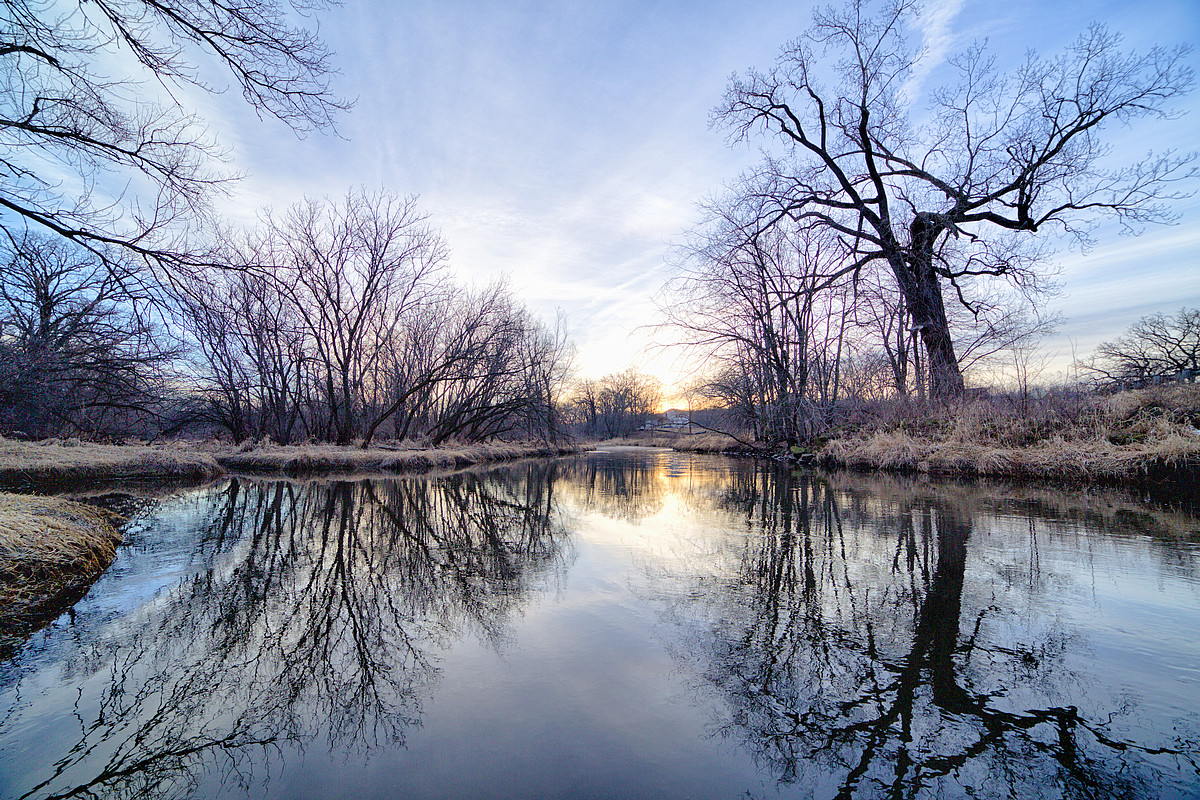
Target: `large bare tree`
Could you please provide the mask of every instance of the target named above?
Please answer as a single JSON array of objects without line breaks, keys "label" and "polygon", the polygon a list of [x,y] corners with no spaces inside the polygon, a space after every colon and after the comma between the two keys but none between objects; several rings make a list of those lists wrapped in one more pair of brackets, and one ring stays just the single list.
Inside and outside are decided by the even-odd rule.
[{"label": "large bare tree", "polygon": [[169,365],[178,354],[173,342],[143,313],[150,294],[124,262],[102,263],[90,254],[76,249],[60,239],[26,233],[12,246],[0,239],[0,432],[40,438],[61,433],[120,434],[147,422],[157,423]]},{"label": "large bare tree", "polygon": [[1123,51],[1120,36],[1094,25],[1060,55],[1049,59],[1031,52],[1014,72],[1002,74],[984,45],[976,45],[948,61],[955,80],[927,92],[927,109],[913,93],[923,54],[907,38],[918,11],[913,0],[888,0],[877,10],[868,0],[851,0],[843,6],[816,12],[812,28],[784,48],[772,70],[734,77],[713,119],[739,141],[763,132],[783,146],[745,178],[739,190],[752,211],[742,220],[747,240],[784,219],[833,233],[841,246],[841,264],[824,278],[831,282],[877,264],[886,267],[902,296],[911,325],[923,344],[932,394],[942,398],[962,392],[963,381],[946,308],[947,290],[969,306],[971,277],[1000,274],[1035,289],[1039,263],[1023,235],[1054,230],[1086,240],[1098,219],[1112,216],[1128,227],[1172,219],[1167,202],[1181,195],[1178,181],[1194,176],[1194,154],[1165,153],[1114,166],[1104,135],[1108,128],[1140,118],[1170,118],[1172,101],[1192,88],[1193,74],[1185,62],[1188,48],[1153,49],[1143,55]]}]

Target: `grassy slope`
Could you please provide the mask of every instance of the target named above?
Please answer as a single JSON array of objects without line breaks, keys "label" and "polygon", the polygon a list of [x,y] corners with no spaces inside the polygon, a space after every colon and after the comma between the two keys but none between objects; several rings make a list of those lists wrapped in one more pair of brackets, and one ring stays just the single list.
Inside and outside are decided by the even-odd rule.
[{"label": "grassy slope", "polygon": [[114,527],[112,515],[102,510],[58,497],[26,496],[0,493],[0,655],[12,648],[29,634],[77,600],[113,560],[120,535]]},{"label": "grassy slope", "polygon": [[1045,398],[1023,408],[990,399],[964,404],[938,419],[891,419],[866,425],[830,440],[818,454],[824,463],[861,469],[1109,481],[1133,480],[1158,474],[1166,476],[1196,474],[1200,466],[1200,386],[1182,385],[1127,392],[1107,397]]}]

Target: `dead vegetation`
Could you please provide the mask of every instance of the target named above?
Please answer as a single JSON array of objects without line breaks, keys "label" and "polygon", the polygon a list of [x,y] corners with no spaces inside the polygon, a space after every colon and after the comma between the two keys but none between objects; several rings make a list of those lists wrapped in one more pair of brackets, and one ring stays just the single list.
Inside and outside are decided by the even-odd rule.
[{"label": "dead vegetation", "polygon": [[160,478],[205,481],[222,475],[225,470],[218,464],[213,455],[179,443],[124,445],[111,445],[83,442],[78,439],[49,439],[36,442],[22,442],[0,438],[0,484],[7,486],[32,486],[66,480],[82,482],[103,481],[133,481]]},{"label": "dead vegetation", "polygon": [[476,464],[522,458],[555,456],[577,452],[580,448],[575,446],[525,442],[508,443],[504,442],[452,445],[432,449],[422,447],[417,443],[401,443],[366,450],[329,445],[281,446],[268,443],[248,443],[232,451],[217,452],[216,459],[221,466],[233,472],[270,473],[290,475],[381,472],[386,473],[419,472],[448,467],[464,467]]},{"label": "dead vegetation", "polygon": [[232,472],[269,473],[288,475],[421,471],[527,457],[550,456],[576,452],[580,447],[529,442],[447,445],[434,450],[409,441],[367,449],[329,445],[278,446],[269,442],[248,441],[236,446],[216,441],[178,441],[154,444],[108,445],[82,442],[76,439],[23,442],[0,439],[0,486],[42,489],[57,484],[118,484],[124,481],[162,480],[204,482]]},{"label": "dead vegetation", "polygon": [[917,409],[894,406],[825,443],[818,455],[824,463],[855,468],[938,473],[1116,481],[1193,474],[1200,468],[1200,386],[1172,385],[1106,395],[1059,393],[1020,403],[1003,398],[987,398],[965,401],[940,414],[920,413]]},{"label": "dead vegetation", "polygon": [[121,536],[113,525],[114,515],[95,507],[57,497],[28,496],[0,493],[0,653],[6,652],[78,599],[113,560]]}]

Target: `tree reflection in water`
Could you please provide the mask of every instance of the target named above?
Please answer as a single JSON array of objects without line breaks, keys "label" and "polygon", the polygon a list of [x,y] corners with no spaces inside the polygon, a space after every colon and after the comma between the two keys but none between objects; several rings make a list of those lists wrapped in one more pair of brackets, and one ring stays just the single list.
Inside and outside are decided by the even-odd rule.
[{"label": "tree reflection in water", "polygon": [[[1194,618],[1200,550],[1180,540],[1197,527],[1194,512],[1148,506],[1094,494],[996,490],[846,476],[819,477],[731,459],[646,452],[604,455],[433,478],[307,484],[231,482],[132,535],[99,599],[82,603],[79,621],[34,637],[12,663],[0,664],[0,797],[315,796],[322,787],[374,796],[444,796],[459,772],[464,795],[524,796],[560,793],[690,796],[853,797],[1194,797],[1200,788],[1200,717],[1187,704],[1194,697],[1195,631],[1116,631],[1146,611],[1161,625]],[[177,576],[180,562],[195,565],[191,577],[148,600],[158,572]],[[676,702],[680,682],[695,676],[695,706]],[[730,748],[705,736],[704,720],[715,719]],[[522,646],[481,655],[475,641],[502,643]]]},{"label": "tree reflection in water", "polygon": [[896,487],[876,495],[838,492],[825,479],[749,464],[725,492],[723,506],[744,516],[752,535],[738,541],[717,587],[701,576],[704,589],[678,594],[710,607],[671,612],[688,632],[674,651],[724,697],[731,713],[718,727],[721,735],[740,740],[783,782],[807,787],[813,796],[848,797],[984,796],[1151,797],[1193,793],[1200,775],[1195,716],[1156,728],[1167,732],[1138,738],[1136,698],[1124,698],[1072,671],[1073,634],[1048,613],[1031,622],[1013,599],[1043,579],[1031,528],[1027,583],[1014,593],[1011,562],[1003,579],[972,588],[965,579],[990,567],[969,562],[977,511],[967,493]]},{"label": "tree reflection in water", "polygon": [[[326,739],[331,747],[368,750],[381,741],[402,745],[407,728],[420,723],[421,699],[437,676],[436,649],[467,633],[500,640],[508,620],[539,583],[561,577],[572,555],[552,493],[554,464],[531,464],[526,467],[429,479],[300,484],[229,482],[213,499],[205,529],[206,566],[163,601],[149,605],[135,620],[120,623],[85,662],[69,668],[92,673],[76,704],[81,733],[21,797],[160,797],[188,795],[200,785],[244,789],[262,780],[284,748]],[[21,706],[11,710],[7,724],[20,724]]]}]

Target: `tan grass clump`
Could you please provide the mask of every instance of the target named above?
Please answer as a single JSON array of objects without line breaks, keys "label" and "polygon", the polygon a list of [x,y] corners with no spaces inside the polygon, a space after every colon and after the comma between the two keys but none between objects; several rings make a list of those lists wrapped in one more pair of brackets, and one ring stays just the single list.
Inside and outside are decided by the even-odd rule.
[{"label": "tan grass clump", "polygon": [[217,477],[224,472],[211,455],[171,443],[148,445],[108,445],[80,442],[76,439],[23,442],[0,439],[0,481],[9,486],[71,480],[104,481],[139,480],[159,478],[205,480]]},{"label": "tan grass clump", "polygon": [[121,537],[113,525],[116,516],[101,509],[61,498],[0,493],[0,629],[10,636],[23,636],[76,599],[111,564]]},{"label": "tan grass clump", "polygon": [[323,445],[283,446],[259,443],[253,446],[215,454],[216,461],[225,468],[237,472],[282,474],[297,476],[320,474],[389,473],[419,472],[521,458],[553,456],[577,452],[582,448],[571,446],[555,446],[537,442],[497,442],[478,444],[451,444],[431,449],[412,443],[369,449]]},{"label": "tan grass clump", "polygon": [[1104,396],[1062,392],[1020,402],[1004,397],[968,400],[919,415],[906,405],[907,413],[882,413],[867,423],[828,442],[818,454],[824,463],[862,469],[958,474],[1117,481],[1158,476],[1171,480],[1193,475],[1200,467],[1200,386],[1173,385]]}]

